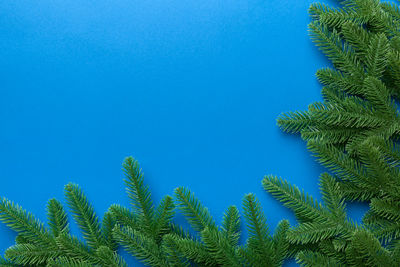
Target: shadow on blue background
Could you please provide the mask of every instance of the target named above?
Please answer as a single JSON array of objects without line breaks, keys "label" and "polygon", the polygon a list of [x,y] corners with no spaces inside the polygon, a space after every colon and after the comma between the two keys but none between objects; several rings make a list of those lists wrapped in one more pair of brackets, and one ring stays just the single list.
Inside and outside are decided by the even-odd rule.
[{"label": "shadow on blue background", "polygon": [[[199,197],[219,223],[225,209],[232,204],[240,207],[243,195],[253,191],[261,201],[271,229],[275,228],[279,220],[286,218],[295,223],[294,216],[261,189],[261,180],[265,174],[274,174],[285,178],[319,199],[318,176],[324,169],[316,163],[299,137],[282,133],[276,126],[276,118],[281,112],[306,108],[309,103],[320,100],[320,87],[314,76],[317,69],[329,64],[309,40],[307,33],[309,1],[270,0],[266,1],[194,1],[190,0],[120,1],[1,1],[0,6],[0,68],[1,82],[0,97],[1,131],[0,172],[2,179],[0,194],[18,203],[45,222],[45,204],[52,196],[63,200],[63,186],[70,181],[77,183],[83,188],[100,216],[114,203],[129,205],[122,180],[121,161],[131,154],[140,162],[156,203],[164,194],[171,194],[176,186],[187,186]],[[13,243],[15,234],[0,224],[0,247],[2,252]],[[358,205],[351,213],[357,217],[362,209]]]}]

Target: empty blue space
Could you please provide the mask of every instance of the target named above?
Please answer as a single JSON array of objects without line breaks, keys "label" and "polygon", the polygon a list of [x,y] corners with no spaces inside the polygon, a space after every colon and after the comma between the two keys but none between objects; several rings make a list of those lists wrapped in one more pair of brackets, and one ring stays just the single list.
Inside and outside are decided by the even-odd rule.
[{"label": "empty blue space", "polygon": [[[306,109],[308,104],[321,100],[320,87],[315,77],[315,71],[330,64],[308,38],[307,25],[310,21],[307,11],[313,1],[271,0],[203,0],[163,0],[141,1],[134,0],[60,1],[0,1],[0,195],[16,202],[46,222],[45,204],[51,197],[64,201],[63,188],[69,181],[80,185],[100,216],[114,203],[129,205],[123,182],[121,164],[124,158],[131,155],[140,162],[155,203],[179,186],[186,186],[207,206],[217,222],[221,221],[223,213],[228,206],[235,205],[242,211],[242,198],[247,193],[254,192],[262,203],[271,231],[285,217],[295,224],[294,215],[265,192],[260,185],[264,175],[271,174],[282,177],[319,199],[318,176],[325,170],[314,159],[299,136],[283,133],[276,125],[276,118],[282,112]],[[1,223],[0,228],[0,254],[14,243],[15,233]],[[352,206],[350,215],[358,219],[364,207]],[[182,216],[178,215],[176,220],[183,222]],[[334,4],[333,0],[324,3]]]}]

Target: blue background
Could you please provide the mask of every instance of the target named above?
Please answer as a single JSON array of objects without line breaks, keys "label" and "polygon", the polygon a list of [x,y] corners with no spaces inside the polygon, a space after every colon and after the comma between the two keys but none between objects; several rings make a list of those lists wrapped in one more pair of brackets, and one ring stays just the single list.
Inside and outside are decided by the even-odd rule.
[{"label": "blue background", "polygon": [[[233,204],[240,207],[243,195],[253,191],[261,201],[271,229],[275,228],[279,220],[286,218],[295,223],[293,215],[261,189],[261,180],[266,173],[281,176],[320,199],[317,176],[324,170],[311,156],[300,137],[282,133],[276,125],[276,117],[283,111],[305,109],[309,103],[320,100],[320,86],[315,78],[316,69],[329,64],[309,39],[307,32],[308,17],[307,10],[312,1],[272,0],[203,0],[163,0],[141,1],[132,0],[60,1],[0,1],[0,112],[1,116],[0,145],[0,194],[18,203],[42,220],[46,221],[45,204],[51,198],[63,199],[63,186],[71,180],[81,186],[101,217],[111,203],[129,204],[122,179],[121,163],[125,156],[133,155],[140,162],[156,202],[179,186],[189,187],[220,223],[224,209]],[[15,234],[1,223],[0,228],[0,253],[14,242]],[[350,208],[357,219],[360,214],[360,207]]]}]

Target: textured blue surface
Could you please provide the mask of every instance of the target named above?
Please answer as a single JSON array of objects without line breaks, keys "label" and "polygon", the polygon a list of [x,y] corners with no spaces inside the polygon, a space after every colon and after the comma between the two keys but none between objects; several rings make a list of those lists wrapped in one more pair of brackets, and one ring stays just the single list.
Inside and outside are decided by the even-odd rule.
[{"label": "textured blue surface", "polygon": [[[101,217],[111,203],[128,204],[122,180],[121,163],[124,157],[132,155],[139,160],[156,202],[165,194],[172,194],[174,188],[181,185],[189,187],[204,203],[219,223],[225,209],[232,204],[239,206],[245,193],[255,192],[262,203],[271,229],[284,217],[295,223],[293,215],[261,189],[261,180],[265,174],[274,174],[285,178],[318,198],[318,176],[324,169],[315,162],[299,137],[282,133],[276,125],[276,117],[283,111],[303,109],[311,102],[320,100],[320,87],[314,76],[316,70],[329,64],[309,40],[307,33],[309,1],[275,0],[229,0],[217,1],[213,0],[93,1],[0,1],[0,112],[1,120],[0,143],[0,194],[18,203],[45,221],[45,204],[52,196],[63,200],[63,186],[71,181],[81,185]],[[0,253],[12,244],[15,234],[0,224]],[[360,213],[360,208],[353,208],[356,218]]]}]

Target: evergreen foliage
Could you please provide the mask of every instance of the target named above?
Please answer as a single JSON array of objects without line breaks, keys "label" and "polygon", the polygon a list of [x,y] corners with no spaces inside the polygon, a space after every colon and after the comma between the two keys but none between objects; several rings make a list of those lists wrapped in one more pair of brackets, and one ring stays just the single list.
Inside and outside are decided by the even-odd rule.
[{"label": "evergreen foliage", "polygon": [[[337,247],[338,241],[329,241],[335,250],[307,249],[297,254],[297,260],[307,266],[315,266],[326,264],[352,266],[398,266],[399,262],[396,248],[400,233],[400,194],[399,151],[398,144],[400,119],[397,103],[399,99],[400,41],[400,10],[397,4],[370,0],[348,0],[342,2],[342,8],[333,9],[322,4],[313,4],[309,10],[313,19],[310,25],[311,38],[325,55],[332,61],[333,68],[320,69],[316,76],[323,85],[323,101],[310,105],[307,111],[283,113],[277,123],[283,130],[300,134],[320,163],[328,168],[332,174],[329,179],[326,173],[322,177],[322,190],[327,208],[322,209],[310,200],[309,205],[333,213],[341,218],[345,218],[343,201],[365,201],[369,203],[370,209],[363,218],[363,225],[354,225],[349,221],[345,225],[352,225],[352,230],[343,226],[344,221],[334,223],[325,229],[321,226],[329,221],[328,217],[314,225],[309,222],[302,222],[302,213],[306,213],[305,218],[309,219],[316,215],[309,210],[298,207],[302,200],[305,204],[309,197],[292,188],[285,182],[269,177],[264,180],[264,187],[295,212],[300,222],[295,232],[289,231],[288,235],[290,243],[296,243],[295,236],[300,241],[317,241],[320,246],[327,243],[319,238],[346,236]],[[341,193],[336,195],[336,201],[332,202],[332,195],[335,191]],[[331,190],[323,185],[330,180]],[[338,259],[340,255],[338,248],[342,251],[343,257]],[[309,231],[305,236],[303,230]],[[317,230],[314,236],[313,229]]]},{"label": "evergreen foliage", "polygon": [[0,266],[91,266],[95,265],[108,266],[127,266],[116,252],[116,248],[110,241],[107,230],[110,226],[109,215],[104,216],[103,227],[101,226],[98,218],[86,197],[78,186],[73,184],[69,184],[65,186],[65,195],[70,209],[74,216],[75,220],[82,231],[83,236],[86,242],[80,240],[69,233],[69,224],[67,220],[67,215],[61,203],[54,199],[49,200],[47,207],[48,221],[48,228],[30,213],[26,211],[21,207],[5,198],[2,198],[0,202],[0,220],[18,233],[16,240],[16,244],[7,249],[5,253],[5,259],[0,259]]},{"label": "evergreen foliage", "polygon": [[294,212],[299,223],[296,227],[290,228],[286,236],[288,241],[293,248],[292,253],[296,253],[296,260],[304,266],[322,266],[326,264],[329,266],[399,266],[400,260],[397,253],[398,243],[394,246],[390,247],[383,246],[374,232],[369,230],[367,226],[358,225],[347,218],[344,197],[337,180],[331,175],[325,173],[321,175],[321,191],[323,195],[324,206],[311,197],[286,181],[273,176],[268,176],[264,178],[263,183],[264,188],[287,207]]},{"label": "evergreen foliage", "polygon": [[[165,196],[158,207],[154,207],[148,187],[144,185],[143,176],[137,162],[132,158],[127,158],[124,163],[124,169],[127,177],[126,182],[128,195],[132,201],[131,210],[114,204],[110,209],[116,219],[117,223],[113,231],[113,236],[127,251],[146,264],[152,266],[273,266],[280,266],[287,255],[289,244],[286,239],[286,235],[289,225],[287,221],[282,221],[273,237],[269,236],[267,224],[259,203],[253,194],[246,195],[243,200],[244,215],[249,231],[249,237],[244,247],[239,244],[241,224],[239,210],[234,206],[229,207],[224,214],[221,227],[217,225],[206,207],[204,207],[191,191],[183,187],[175,188],[174,197]],[[195,233],[190,233],[175,224],[172,220],[176,207],[185,217]]]},{"label": "evergreen foliage", "polygon": [[[47,204],[47,226],[21,207],[5,198],[0,199],[0,220],[18,233],[14,245],[7,249],[3,258],[0,257],[0,266],[127,266],[117,252],[119,246],[148,266],[281,266],[286,259],[293,258],[303,266],[400,266],[400,148],[398,141],[400,134],[400,116],[397,103],[400,99],[400,9],[397,4],[375,0],[344,0],[338,9],[317,3],[310,6],[312,21],[309,26],[311,38],[332,63],[332,67],[319,70],[316,75],[322,86],[323,101],[309,105],[308,110],[283,113],[278,119],[278,125],[286,132],[299,133],[319,162],[330,170],[320,176],[322,203],[282,178],[267,175],[262,182],[263,188],[295,213],[298,225],[290,226],[288,221],[282,219],[271,236],[261,205],[253,193],[244,195],[241,214],[236,206],[229,206],[223,215],[221,225],[217,224],[209,212],[189,189],[182,187],[176,188],[172,196],[165,196],[158,205],[154,204],[138,162],[131,157],[124,159],[123,168],[130,207],[113,204],[104,214],[101,221],[79,186],[71,183],[65,186],[65,197],[70,211],[82,234],[83,240],[70,234],[67,212],[59,201],[52,199]],[[358,225],[347,217],[346,201],[365,201],[371,207]],[[173,220],[176,212],[183,214],[192,229],[185,229]],[[242,216],[248,233],[248,239],[241,243]]]}]

